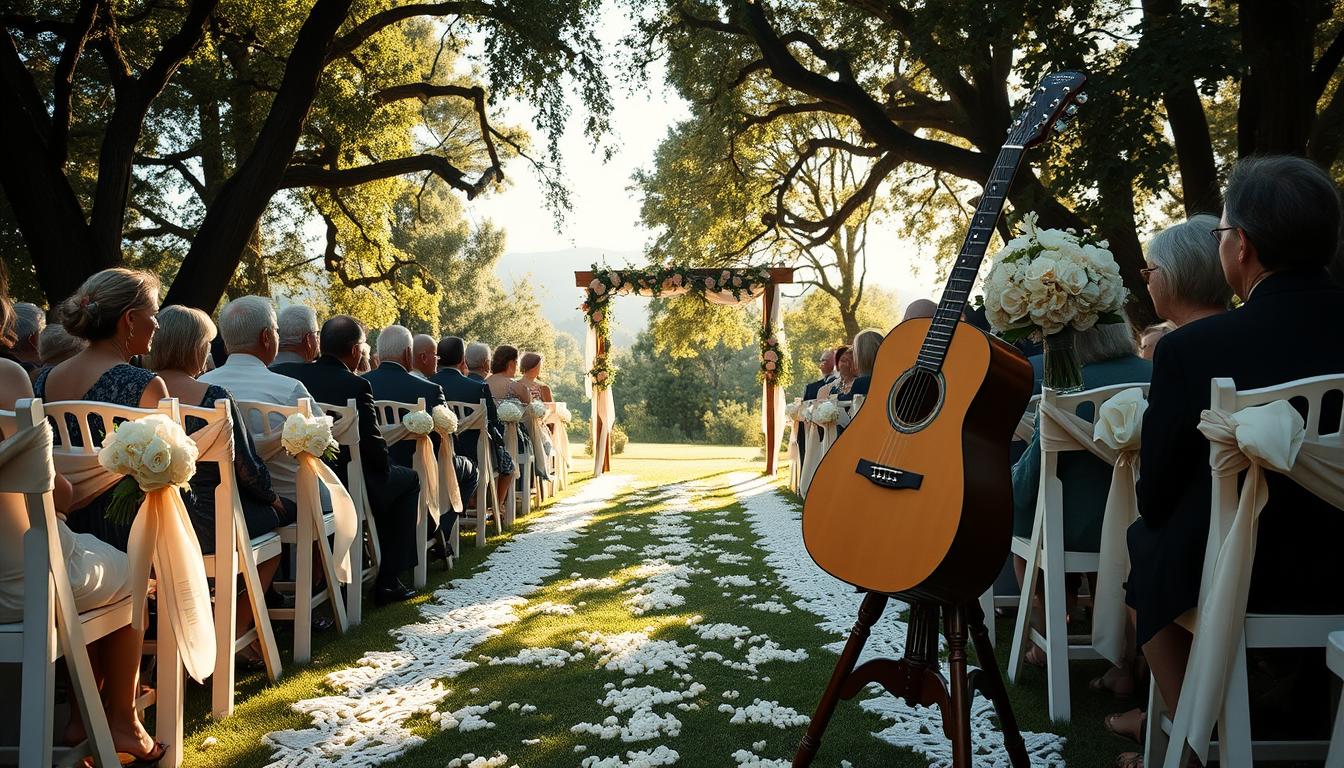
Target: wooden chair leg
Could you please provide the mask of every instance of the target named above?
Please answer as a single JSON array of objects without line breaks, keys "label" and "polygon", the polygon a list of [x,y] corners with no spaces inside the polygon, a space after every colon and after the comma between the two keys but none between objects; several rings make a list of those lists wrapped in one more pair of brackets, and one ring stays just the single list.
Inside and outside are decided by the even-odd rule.
[{"label": "wooden chair leg", "polygon": [[417,558],[413,573],[413,585],[415,589],[422,589],[427,581],[427,558],[426,543],[428,539],[428,514],[422,502],[417,502],[416,542]]},{"label": "wooden chair leg", "polygon": [[362,606],[364,567],[364,521],[368,514],[368,510],[357,500],[358,506],[354,536],[354,542],[350,555],[351,559],[352,583],[347,586],[345,597],[347,617],[351,627],[359,626],[362,622]]},{"label": "wooden chair leg", "polygon": [[1246,651],[1244,641],[1238,645],[1224,699],[1224,703],[1218,723],[1218,759],[1220,768],[1251,768],[1253,763]]},{"label": "wooden chair leg", "polygon": [[173,632],[167,612],[161,609],[157,614],[155,712],[155,738],[168,746],[160,765],[169,768],[175,768],[181,764],[183,756],[184,708],[183,668],[176,638]]},{"label": "wooden chair leg", "polygon": [[1164,761],[1169,747],[1168,734],[1162,727],[1162,721],[1168,714],[1168,708],[1161,694],[1156,679],[1150,676],[1150,683],[1144,739],[1144,765],[1157,766]]},{"label": "wooden chair leg", "polygon": [[345,609],[344,596],[337,576],[335,559],[330,542],[325,535],[325,524],[323,534],[318,539],[318,548],[326,584],[325,589],[340,634],[345,634],[349,628],[348,618]]},{"label": "wooden chair leg", "polygon": [[[34,554],[32,544],[39,544],[35,535],[29,535],[26,545],[25,566],[32,564],[32,568],[25,567],[25,625],[22,637],[23,649],[20,719],[19,766],[51,766],[54,713],[54,662],[57,646],[55,599],[52,578],[45,568],[45,555],[39,546]],[[87,708],[82,697],[76,680],[76,697],[82,710]],[[38,610],[45,605],[45,621]],[[97,691],[95,686],[91,691],[96,698]],[[72,669],[72,678],[78,678]]]},{"label": "wooden chair leg", "polygon": [[1064,551],[1062,542],[1056,532],[1063,528],[1054,524],[1059,521],[1047,519],[1043,533],[1044,555],[1045,614],[1048,694],[1050,719],[1058,723],[1070,722],[1071,714],[1069,682],[1069,672],[1067,614],[1065,594]]},{"label": "wooden chair leg", "polygon": [[297,538],[295,546],[295,582],[293,627],[294,637],[293,660],[295,664],[306,664],[311,658],[313,563],[312,551],[315,540],[315,524],[310,515],[300,513],[297,522]]},{"label": "wooden chair leg", "polygon": [[1038,508],[1030,540],[1015,622],[1007,672],[1010,681],[1016,683],[1022,671],[1026,653],[1031,643],[1031,636],[1033,601],[1040,575],[1041,553],[1042,514]]},{"label": "wooden chair leg", "polygon": [[226,517],[222,513],[216,521],[216,550],[213,557],[215,589],[214,604],[214,619],[216,650],[216,659],[211,681],[211,716],[217,719],[228,717],[233,712],[236,673],[234,652],[237,623],[236,619],[238,598],[237,579],[239,549],[251,544],[239,542],[234,534],[232,514]]}]

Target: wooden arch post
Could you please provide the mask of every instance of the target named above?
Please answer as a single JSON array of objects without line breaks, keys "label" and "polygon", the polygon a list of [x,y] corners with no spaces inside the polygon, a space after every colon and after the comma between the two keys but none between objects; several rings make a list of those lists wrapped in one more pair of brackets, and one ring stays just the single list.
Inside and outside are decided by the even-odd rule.
[{"label": "wooden arch post", "polygon": [[[767,381],[763,388],[766,433],[765,437],[766,447],[765,475],[773,476],[777,470],[779,444],[783,424],[778,421],[773,405],[778,391],[778,385],[774,379]],[[774,289],[779,285],[793,284],[795,269],[788,267],[772,267],[762,298],[762,322],[764,328],[768,328],[774,304]],[[575,286],[585,290],[595,278],[594,271],[575,271]],[[719,277],[724,269],[689,269],[689,274],[697,278]],[[607,354],[607,340],[599,335],[596,339],[595,353],[599,358]],[[610,440],[603,446],[603,472],[610,470]],[[599,414],[590,427],[596,451],[596,437],[601,431],[601,426],[615,426],[601,424]]]}]

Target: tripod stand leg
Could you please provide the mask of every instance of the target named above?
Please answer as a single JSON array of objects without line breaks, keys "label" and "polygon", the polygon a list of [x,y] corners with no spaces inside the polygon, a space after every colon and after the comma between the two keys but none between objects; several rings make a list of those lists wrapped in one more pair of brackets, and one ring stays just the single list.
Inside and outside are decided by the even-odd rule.
[{"label": "tripod stand leg", "polygon": [[961,607],[946,606],[944,615],[945,631],[949,652],[948,660],[951,695],[949,711],[942,712],[945,724],[950,722],[952,726],[950,736],[952,743],[954,768],[972,768],[971,756],[970,701],[971,694],[967,675],[966,636],[965,616]]},{"label": "tripod stand leg", "polygon": [[1018,727],[985,623],[985,619],[978,604],[970,603],[965,607],[970,634],[980,667],[974,674],[972,689],[978,689],[993,703],[1003,736],[1005,748],[1013,768],[1027,768],[1029,760],[1024,741]]},{"label": "tripod stand leg", "polygon": [[822,737],[841,698],[841,691],[846,680],[854,668],[871,632],[871,628],[881,615],[889,598],[884,594],[867,593],[861,605],[857,622],[853,628],[807,730],[799,746],[793,762],[794,768],[803,768],[810,766],[820,746]]}]

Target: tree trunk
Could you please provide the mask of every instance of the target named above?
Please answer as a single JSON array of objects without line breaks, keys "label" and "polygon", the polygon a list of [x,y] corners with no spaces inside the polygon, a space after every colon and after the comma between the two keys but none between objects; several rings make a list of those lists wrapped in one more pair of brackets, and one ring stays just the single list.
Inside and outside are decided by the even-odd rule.
[{"label": "tree trunk", "polygon": [[1241,157],[1253,154],[1285,154],[1304,155],[1315,111],[1315,100],[1312,94],[1313,33],[1321,4],[1312,0],[1243,0],[1238,6],[1243,55],[1248,65],[1242,78],[1238,120],[1238,150]]},{"label": "tree trunk", "polygon": [[6,157],[0,164],[0,181],[33,264],[39,285],[52,305],[73,293],[85,278],[94,271],[94,244],[82,206],[56,160],[50,155],[44,130],[49,124],[45,108],[35,92],[25,99],[21,94],[25,88],[31,88],[31,80],[9,35],[3,32],[0,37],[0,142],[6,149]]},{"label": "tree trunk", "polygon": [[286,66],[282,83],[251,152],[221,190],[208,211],[165,301],[210,310],[218,304],[265,209],[279,185],[295,149],[316,91],[333,37],[349,11],[352,0],[317,0],[299,33]]}]

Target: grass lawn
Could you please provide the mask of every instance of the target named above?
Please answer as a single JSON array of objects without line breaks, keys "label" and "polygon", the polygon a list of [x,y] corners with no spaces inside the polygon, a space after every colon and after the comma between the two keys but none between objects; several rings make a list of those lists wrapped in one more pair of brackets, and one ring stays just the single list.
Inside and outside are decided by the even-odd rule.
[{"label": "grass lawn", "polygon": [[[586,480],[592,459],[576,457],[579,483],[480,550],[464,543],[462,559],[450,573],[431,565],[429,591],[409,604],[366,610],[364,624],[342,637],[333,632],[315,636],[312,664],[289,668],[276,686],[257,673],[240,680],[237,712],[220,723],[208,719],[208,690],[195,687],[188,696],[187,766],[352,765],[444,766],[465,755],[507,755],[504,766],[624,765],[631,751],[649,751],[649,766],[676,754],[680,766],[786,765],[835,661],[827,646],[841,639],[790,591],[791,585],[767,560],[745,499],[729,486],[763,467],[760,448],[635,444],[613,460],[613,478]],[[1061,755],[1070,766],[1105,766],[1127,745],[1099,728],[1103,714],[1133,705],[1087,691],[1086,680],[1104,669],[1100,664],[1073,665],[1073,724],[1052,725],[1046,716],[1043,672],[1031,668],[1010,692],[1023,730],[1065,736]],[[874,737],[893,722],[859,705],[872,691],[840,706],[816,765],[924,766],[930,757]],[[550,572],[519,579],[517,598],[488,601],[508,617],[488,626],[472,624],[467,598],[508,576],[501,568],[529,569],[536,559],[524,545],[554,541],[564,544]],[[410,680],[405,670],[386,660],[435,653],[421,698],[380,706],[380,719],[340,713],[397,693],[390,681]],[[274,731],[285,744],[314,740],[330,751],[281,754],[262,737]],[[793,516],[798,505],[788,492],[770,490],[755,498]],[[292,705],[322,697],[304,706],[349,723],[312,730],[313,718]],[[1011,617],[999,618],[1000,664],[1005,664]],[[281,645],[287,660],[289,635],[282,626]]]}]

